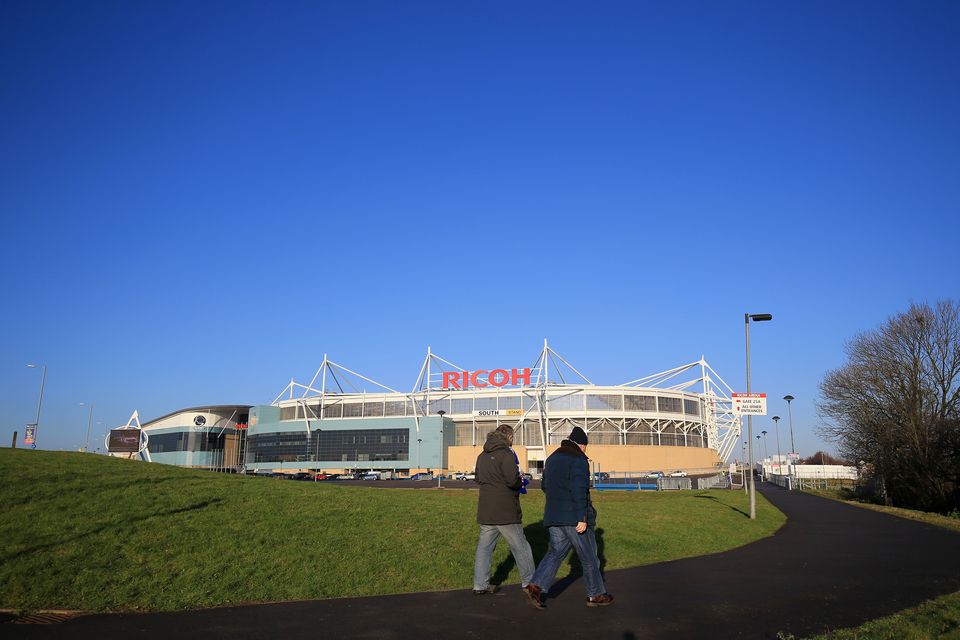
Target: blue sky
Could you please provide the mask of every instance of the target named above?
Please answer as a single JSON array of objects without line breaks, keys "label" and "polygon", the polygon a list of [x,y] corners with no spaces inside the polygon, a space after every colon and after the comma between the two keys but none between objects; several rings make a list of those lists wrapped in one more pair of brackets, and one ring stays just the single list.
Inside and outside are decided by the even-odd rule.
[{"label": "blue sky", "polygon": [[915,301],[958,298],[957,234],[960,197],[960,5],[953,2],[670,3],[118,2],[7,2],[0,5],[0,205],[3,218],[0,413],[4,444],[34,416],[40,378],[29,362],[48,365],[40,447],[73,449],[83,441],[89,401],[102,428],[122,424],[135,408],[147,419],[193,404],[269,403],[291,377],[308,380],[327,352],[334,360],[394,387],[411,388],[427,346],[468,369],[532,365],[543,338],[598,384],[615,384],[697,359],[702,353],[735,389],[744,387],[743,312],[775,314],[752,332],[754,389],[776,398],[792,393],[797,446],[804,455],[819,449],[815,400],[823,373],[844,363],[843,343]]}]

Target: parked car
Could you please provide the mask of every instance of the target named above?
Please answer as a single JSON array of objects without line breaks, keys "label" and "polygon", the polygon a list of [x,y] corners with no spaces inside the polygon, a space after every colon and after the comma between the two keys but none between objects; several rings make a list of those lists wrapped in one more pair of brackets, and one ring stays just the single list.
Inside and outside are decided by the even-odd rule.
[{"label": "parked car", "polygon": [[305,472],[300,472],[293,474],[292,479],[302,481],[309,480],[313,480],[312,474]]},{"label": "parked car", "polygon": [[594,472],[594,480],[597,482],[603,482],[609,480],[610,476],[608,472]]},{"label": "parked car", "polygon": [[381,475],[377,472],[368,472],[363,474],[360,479],[365,480],[381,480]]},{"label": "parked car", "polygon": [[645,474],[645,477],[652,478],[663,478],[665,475],[663,471],[652,471]]},{"label": "parked car", "polygon": [[314,481],[323,481],[329,479],[329,474],[322,473],[318,473],[313,476]]},{"label": "parked car", "polygon": [[521,473],[522,478],[526,479],[526,480],[530,481],[533,479],[533,475],[529,473]]},{"label": "parked car", "polygon": [[433,479],[434,475],[430,472],[422,472],[410,476],[409,479],[417,481],[420,480],[428,480]]},{"label": "parked car", "polygon": [[461,472],[454,474],[453,478],[456,480],[467,481],[471,481],[475,480],[475,472]]},{"label": "parked car", "polygon": [[681,470],[677,470],[669,474],[670,477],[676,478],[680,478],[687,477],[687,473],[685,471]]}]

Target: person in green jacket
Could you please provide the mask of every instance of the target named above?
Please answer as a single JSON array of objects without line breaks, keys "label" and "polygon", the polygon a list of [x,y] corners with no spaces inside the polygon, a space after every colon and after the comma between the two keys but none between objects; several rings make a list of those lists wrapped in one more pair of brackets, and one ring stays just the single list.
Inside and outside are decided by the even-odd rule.
[{"label": "person in green jacket", "polygon": [[501,535],[505,538],[520,572],[521,585],[525,587],[531,579],[535,567],[531,548],[524,534],[522,526],[522,512],[519,499],[520,492],[526,480],[521,476],[515,453],[511,449],[513,442],[513,428],[507,425],[501,425],[489,434],[475,465],[475,481],[480,485],[477,518],[480,529],[475,558],[473,592],[478,595],[495,593],[498,586],[489,584],[490,566],[494,549]]}]

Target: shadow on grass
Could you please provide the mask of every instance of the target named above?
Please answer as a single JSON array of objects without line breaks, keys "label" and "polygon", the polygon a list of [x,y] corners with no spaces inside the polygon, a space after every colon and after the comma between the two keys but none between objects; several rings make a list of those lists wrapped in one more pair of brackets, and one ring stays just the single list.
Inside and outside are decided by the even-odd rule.
[{"label": "shadow on grass", "polygon": [[[555,598],[560,595],[583,575],[582,566],[576,552],[571,552],[568,561],[570,568],[569,574],[565,577],[555,582],[549,588],[549,592],[546,594],[548,598]],[[603,576],[606,564],[604,551],[605,547],[604,534],[604,529],[600,528],[596,528],[594,532],[597,546],[597,553],[599,561],[601,576]]]},{"label": "shadow on grass", "polygon": [[220,497],[176,509],[129,518],[118,522],[102,525],[84,533],[72,535],[66,539],[32,546],[4,556],[0,556],[0,562],[8,562],[38,551],[42,551],[101,533],[116,527],[187,512],[201,510],[224,501]]},{"label": "shadow on grass", "polygon": [[[548,528],[543,526],[542,521],[524,527],[524,534],[531,546],[535,562],[539,564],[549,547],[549,535]],[[582,567],[576,552],[570,552],[568,561],[570,568],[569,574],[549,587],[549,597],[556,597],[582,576]],[[490,580],[491,584],[502,584],[516,564],[512,554],[497,566]],[[604,551],[604,532],[603,528],[596,528],[595,532],[601,575],[605,572],[606,561]]]},{"label": "shadow on grass", "polygon": [[744,516],[745,517],[749,518],[749,514],[741,509],[732,505],[727,504],[720,501],[714,496],[702,495],[695,495],[694,498],[697,499],[705,499],[710,500],[722,505],[726,506],[732,510]]},{"label": "shadow on grass", "polygon": [[[548,549],[549,541],[549,536],[547,528],[542,525],[542,521],[528,525],[524,529],[524,536],[530,544],[535,563],[539,562]],[[497,566],[490,580],[491,584],[501,584],[506,581],[511,570],[515,567],[516,563],[511,553],[506,559]]]}]

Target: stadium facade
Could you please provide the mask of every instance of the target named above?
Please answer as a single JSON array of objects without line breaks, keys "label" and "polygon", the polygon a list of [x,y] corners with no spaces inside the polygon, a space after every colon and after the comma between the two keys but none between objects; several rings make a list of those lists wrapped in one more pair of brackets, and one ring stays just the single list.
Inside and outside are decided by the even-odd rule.
[{"label": "stadium facade", "polygon": [[[412,391],[397,391],[332,361],[326,356],[308,384],[291,381],[270,405],[207,408],[205,416],[216,417],[212,426],[196,424],[200,414],[190,408],[143,425],[152,442],[147,446],[154,460],[187,466],[288,472],[299,471],[392,470],[402,475],[422,471],[471,471],[488,433],[505,423],[515,428],[515,447],[521,466],[536,475],[546,458],[577,425],[585,430],[590,438],[589,455],[599,470],[618,472],[689,470],[713,470],[729,457],[739,441],[741,420],[732,410],[731,389],[703,359],[673,369],[612,386],[595,385],[545,343],[532,366],[466,370],[428,350]],[[175,456],[166,448],[176,437],[180,447],[198,449]],[[154,448],[157,436],[164,438],[162,447]]]}]

